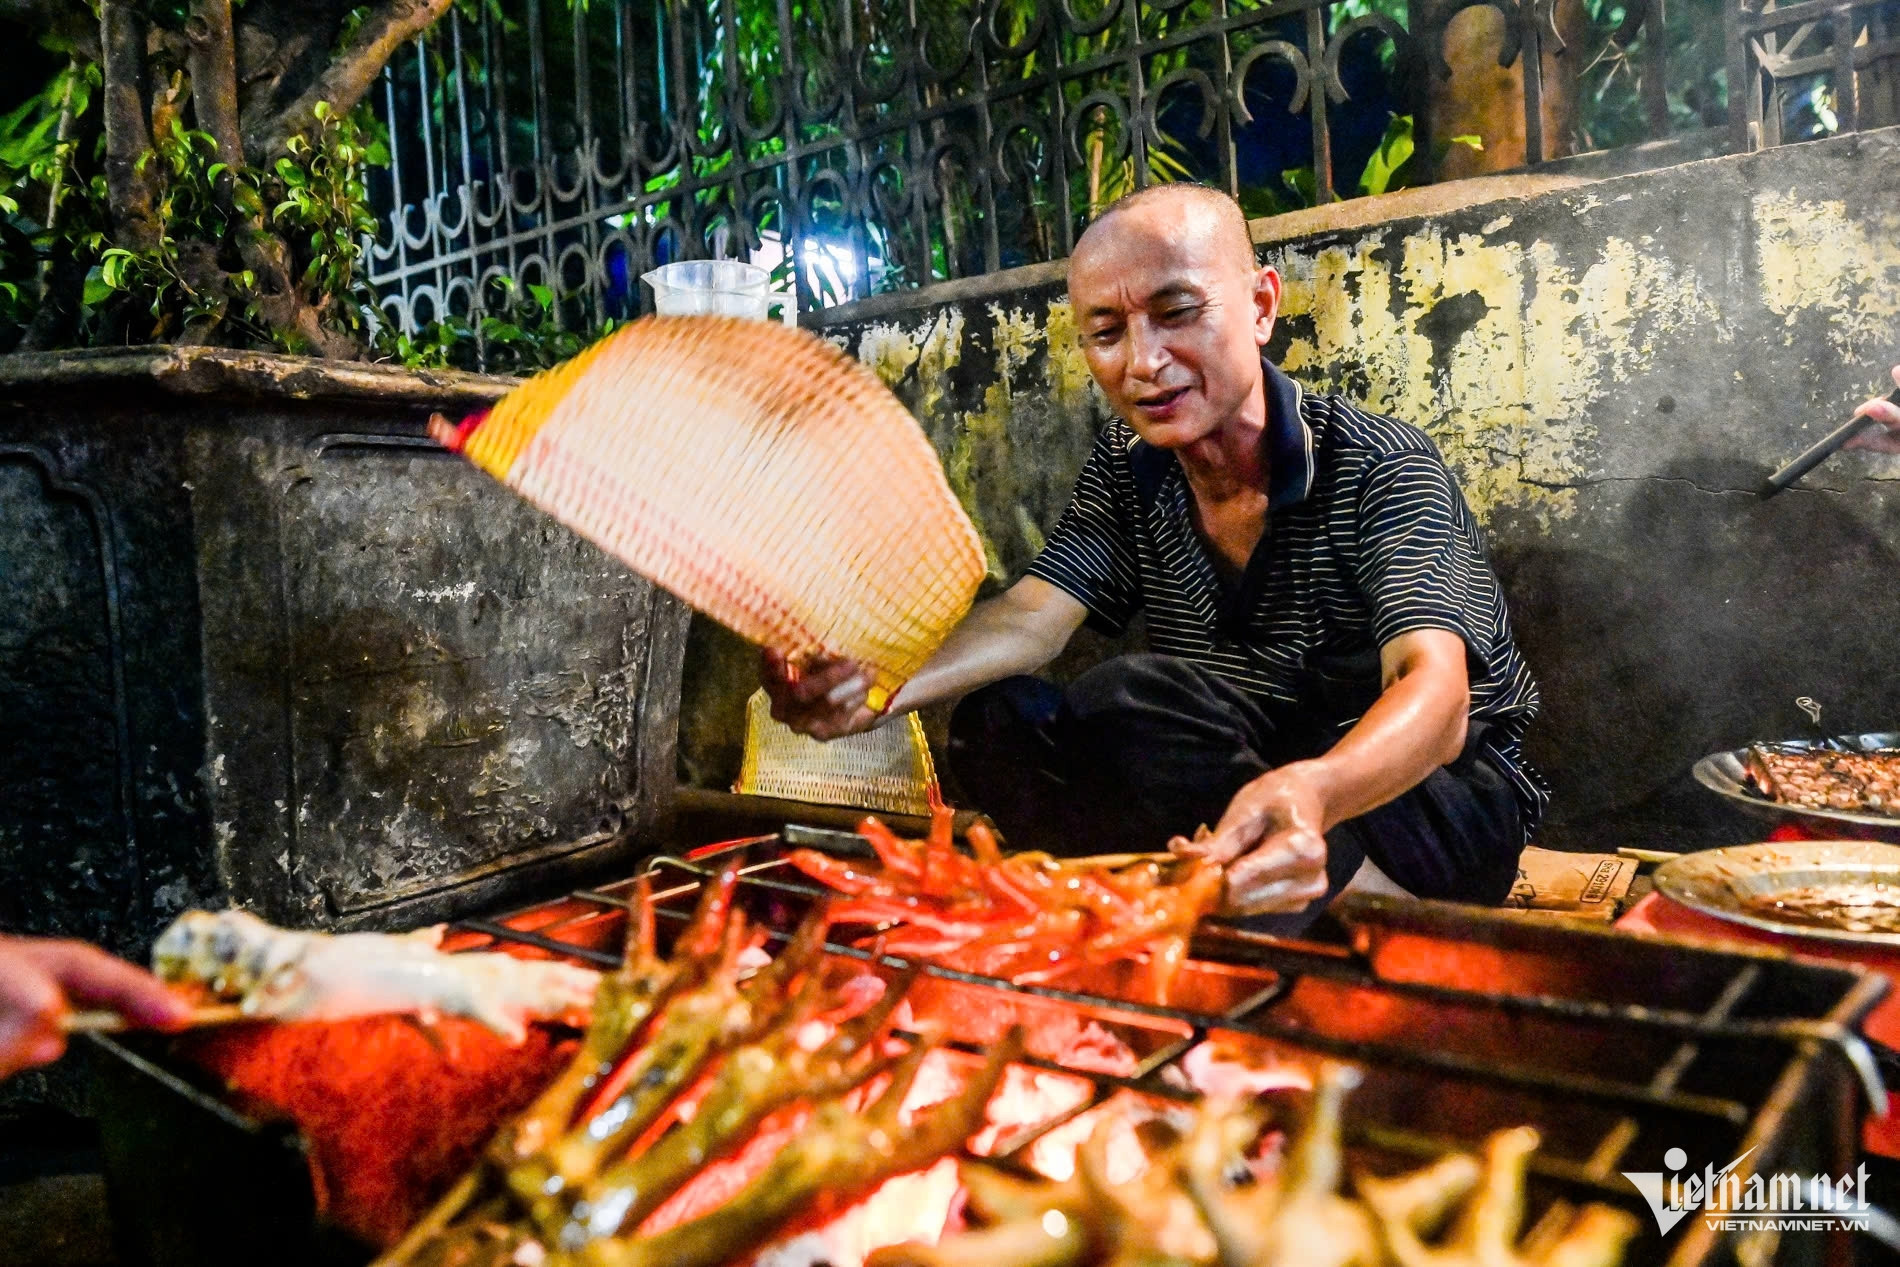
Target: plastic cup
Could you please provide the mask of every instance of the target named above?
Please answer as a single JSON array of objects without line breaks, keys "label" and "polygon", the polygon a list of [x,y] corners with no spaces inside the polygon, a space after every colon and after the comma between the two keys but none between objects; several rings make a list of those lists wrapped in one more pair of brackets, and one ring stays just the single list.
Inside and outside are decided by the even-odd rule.
[{"label": "plastic cup", "polygon": [[763,320],[768,318],[770,274],[764,269],[744,262],[694,260],[667,264],[641,275],[653,290],[657,315],[720,315]]}]

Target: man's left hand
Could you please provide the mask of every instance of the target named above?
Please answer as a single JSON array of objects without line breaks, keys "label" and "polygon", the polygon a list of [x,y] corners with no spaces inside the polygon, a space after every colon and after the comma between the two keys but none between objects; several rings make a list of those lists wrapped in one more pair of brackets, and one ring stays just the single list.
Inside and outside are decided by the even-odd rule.
[{"label": "man's left hand", "polygon": [[1206,858],[1226,865],[1226,885],[1222,913],[1232,915],[1298,912],[1327,892],[1324,798],[1308,762],[1297,762],[1275,769],[1245,785],[1230,803],[1213,833],[1196,841],[1177,836],[1170,844],[1171,851],[1187,856]]}]

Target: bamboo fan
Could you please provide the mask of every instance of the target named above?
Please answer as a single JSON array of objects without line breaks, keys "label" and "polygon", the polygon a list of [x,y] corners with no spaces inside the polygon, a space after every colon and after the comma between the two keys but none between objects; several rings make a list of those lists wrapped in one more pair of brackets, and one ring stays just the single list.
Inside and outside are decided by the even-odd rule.
[{"label": "bamboo fan", "polygon": [[937,457],[910,414],[870,371],[815,335],[776,325],[719,317],[650,317],[628,325],[565,364],[527,381],[487,412],[455,426],[438,417],[431,433],[589,540],[746,638],[785,654],[794,665],[821,651],[859,661],[873,676],[870,706],[881,710],[967,611],[986,564],[976,531],[950,491]]}]

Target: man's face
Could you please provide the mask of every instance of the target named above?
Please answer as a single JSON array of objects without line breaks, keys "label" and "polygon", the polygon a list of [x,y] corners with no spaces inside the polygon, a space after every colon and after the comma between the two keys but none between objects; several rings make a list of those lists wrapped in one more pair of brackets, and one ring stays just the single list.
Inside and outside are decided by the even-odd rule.
[{"label": "man's face", "polygon": [[1166,448],[1182,448],[1215,433],[1263,391],[1259,353],[1270,337],[1281,287],[1274,269],[1250,269],[1213,213],[1185,200],[1158,200],[1119,212],[1096,225],[1078,247],[1069,271],[1069,290],[1087,363],[1115,410],[1145,441]]}]

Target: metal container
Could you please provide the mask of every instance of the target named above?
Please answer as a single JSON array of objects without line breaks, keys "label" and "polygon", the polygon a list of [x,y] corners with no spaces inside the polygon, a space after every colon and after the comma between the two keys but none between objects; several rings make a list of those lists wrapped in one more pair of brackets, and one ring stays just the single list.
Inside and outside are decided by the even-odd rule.
[{"label": "metal container", "polygon": [[0,929],[85,936],[136,957],[181,908],[235,902],[291,926],[409,926],[555,888],[634,855],[670,808],[685,608],[424,436],[428,413],[486,408],[513,380],[204,349],[147,349],[0,358],[0,655],[0,876]]}]

